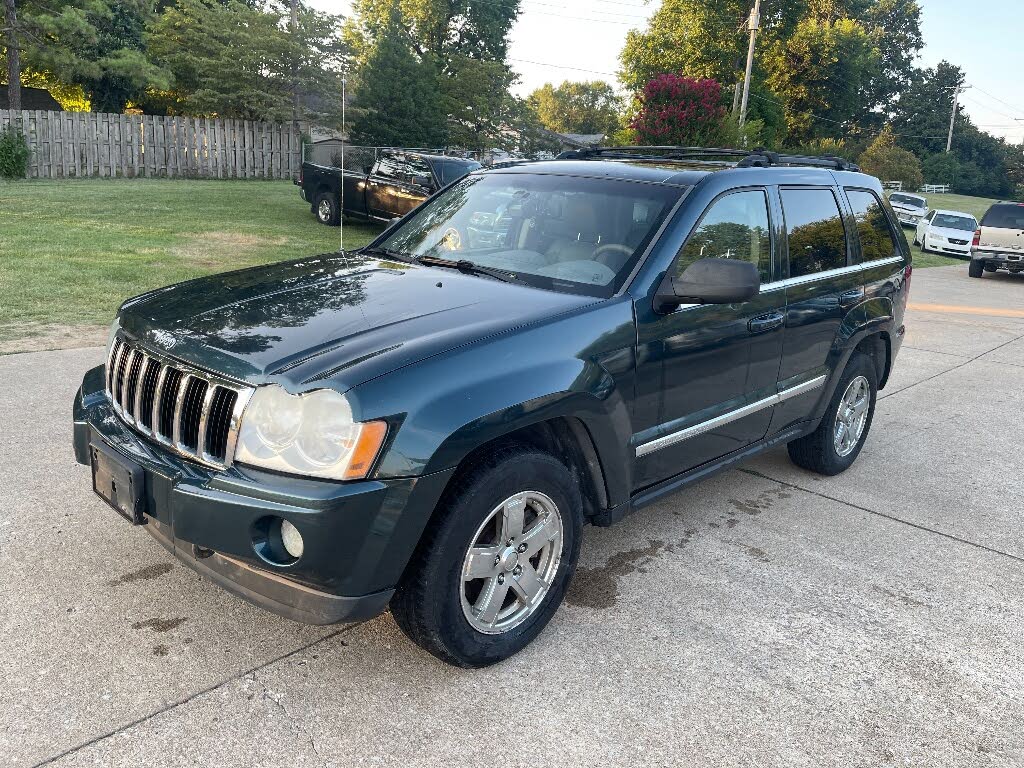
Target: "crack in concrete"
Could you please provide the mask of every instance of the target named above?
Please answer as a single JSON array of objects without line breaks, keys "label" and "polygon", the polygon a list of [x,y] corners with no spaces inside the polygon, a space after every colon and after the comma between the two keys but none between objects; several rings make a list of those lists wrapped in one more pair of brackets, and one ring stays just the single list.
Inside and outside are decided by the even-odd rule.
[{"label": "crack in concrete", "polygon": [[336,631],[310,642],[282,655],[274,657],[251,668],[230,676],[214,684],[161,707],[132,721],[119,726],[48,758],[34,764],[30,768],[41,768],[108,739],[182,706],[206,694],[210,693],[250,675],[255,679],[255,673],[272,665],[316,646],[342,634],[351,631],[365,622],[348,625]]},{"label": "crack in concrete", "polygon": [[1024,564],[1024,557],[1001,550],[948,533],[916,523],[845,500],[803,487],[790,482],[777,479],[755,470],[741,467],[737,470],[795,490],[800,491],[867,513],[926,532],[930,533],[998,555],[1009,558]]}]

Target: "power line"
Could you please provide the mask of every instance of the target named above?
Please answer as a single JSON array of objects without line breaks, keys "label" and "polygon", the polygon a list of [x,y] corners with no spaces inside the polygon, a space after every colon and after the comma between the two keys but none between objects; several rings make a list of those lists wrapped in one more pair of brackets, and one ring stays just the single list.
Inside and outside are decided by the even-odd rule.
[{"label": "power line", "polygon": [[617,77],[616,73],[598,71],[582,68],[537,61],[513,58],[509,57],[509,61],[559,69],[575,71],[612,77]]},{"label": "power line", "polygon": [[1010,108],[1019,113],[1024,113],[1024,109],[1021,108],[1009,103],[998,97],[986,91],[975,84],[971,85],[978,91]]}]

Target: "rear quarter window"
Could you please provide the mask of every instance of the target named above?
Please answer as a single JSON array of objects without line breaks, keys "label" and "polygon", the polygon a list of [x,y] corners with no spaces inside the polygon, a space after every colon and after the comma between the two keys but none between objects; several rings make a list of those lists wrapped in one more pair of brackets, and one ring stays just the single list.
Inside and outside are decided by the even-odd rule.
[{"label": "rear quarter window", "polygon": [[1010,229],[1024,229],[1024,204],[997,204],[990,207],[982,219],[981,226],[988,227]]},{"label": "rear quarter window", "polygon": [[856,220],[862,262],[868,262],[888,258],[897,254],[897,245],[881,202],[872,192],[864,190],[847,189],[846,192]]}]

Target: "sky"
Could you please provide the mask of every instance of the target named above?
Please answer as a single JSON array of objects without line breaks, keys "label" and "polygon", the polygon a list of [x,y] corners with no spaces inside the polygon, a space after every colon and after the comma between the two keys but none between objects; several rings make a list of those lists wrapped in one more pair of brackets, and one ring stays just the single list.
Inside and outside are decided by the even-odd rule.
[{"label": "sky", "polygon": [[[963,68],[969,88],[964,92],[961,103],[972,120],[984,130],[1019,144],[1024,141],[1024,41],[1020,36],[1024,21],[1024,0],[925,0],[918,0],[922,8],[922,30],[925,46],[919,57],[918,65],[930,67],[945,59]],[[514,92],[523,96],[547,82],[602,79],[616,84],[615,75],[626,34],[632,28],[642,28],[660,3],[640,0],[521,0],[522,13],[512,29],[509,59],[521,79]],[[350,0],[311,0],[311,5],[319,9],[347,15],[350,11]]]}]

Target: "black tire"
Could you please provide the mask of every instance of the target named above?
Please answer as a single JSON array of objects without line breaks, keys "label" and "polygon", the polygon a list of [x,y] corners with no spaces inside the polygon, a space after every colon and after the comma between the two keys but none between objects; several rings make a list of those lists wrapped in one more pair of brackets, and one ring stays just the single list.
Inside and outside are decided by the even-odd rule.
[{"label": "black tire", "polygon": [[328,226],[338,226],[340,222],[339,209],[337,196],[330,192],[320,192],[315,196],[313,204],[313,211],[314,215],[319,222]]},{"label": "black tire", "polygon": [[[871,358],[856,351],[847,364],[819,426],[811,433],[788,444],[789,457],[797,466],[827,476],[837,475],[851,466],[858,456],[868,436],[873,418],[877,395],[877,373]],[[861,376],[867,380],[869,395],[868,407],[863,429],[856,444],[848,454],[842,455],[837,451],[834,439],[836,435],[837,417],[843,398],[854,379]]]},{"label": "black tire", "polygon": [[969,264],[969,268],[968,273],[970,278],[980,278],[983,276],[984,268],[984,262],[972,259]]},{"label": "black tire", "polygon": [[[526,446],[507,446],[479,461],[459,474],[445,493],[391,602],[391,613],[402,630],[415,643],[447,663],[466,668],[482,667],[507,659],[531,642],[544,628],[561,603],[577,564],[583,521],[582,501],[576,476],[552,456]],[[562,543],[558,565],[546,593],[522,622],[499,634],[485,634],[472,626],[463,609],[463,563],[479,529],[499,504],[523,491],[540,492],[554,501],[561,521]]]}]

